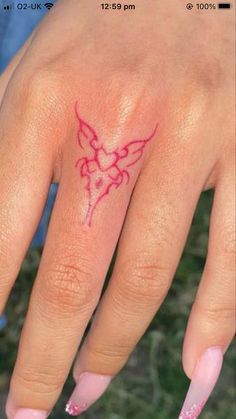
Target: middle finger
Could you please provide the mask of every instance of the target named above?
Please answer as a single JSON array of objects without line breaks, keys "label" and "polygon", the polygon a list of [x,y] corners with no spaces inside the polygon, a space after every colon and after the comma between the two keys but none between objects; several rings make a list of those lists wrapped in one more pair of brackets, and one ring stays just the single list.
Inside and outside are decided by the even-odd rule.
[{"label": "middle finger", "polygon": [[[195,147],[193,156],[191,147],[185,147],[179,142],[178,150],[176,154],[175,144],[167,141],[165,135],[159,132],[157,147],[140,175],[132,197],[119,245],[114,272],[94,318],[89,332],[80,351],[74,370],[74,377],[77,384],[73,393],[67,405],[67,411],[77,413],[87,408],[99,398],[109,382],[105,377],[112,377],[120,371],[166,296],[183,249],[196,205],[207,176],[208,164],[201,159],[201,163],[197,168],[197,172],[191,161],[200,161],[201,147]],[[181,164],[184,160],[189,163]]]}]

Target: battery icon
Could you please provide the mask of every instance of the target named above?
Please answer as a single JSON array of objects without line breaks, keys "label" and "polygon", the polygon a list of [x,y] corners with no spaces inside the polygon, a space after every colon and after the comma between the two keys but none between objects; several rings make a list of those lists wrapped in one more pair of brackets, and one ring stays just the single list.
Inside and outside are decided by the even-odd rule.
[{"label": "battery icon", "polygon": [[231,4],[229,3],[218,3],[218,8],[221,9],[230,9],[231,8]]}]

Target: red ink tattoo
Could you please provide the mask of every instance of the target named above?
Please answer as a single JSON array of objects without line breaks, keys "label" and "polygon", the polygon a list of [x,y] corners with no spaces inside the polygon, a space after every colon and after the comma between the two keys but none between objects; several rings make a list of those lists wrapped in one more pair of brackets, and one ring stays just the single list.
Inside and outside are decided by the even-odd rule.
[{"label": "red ink tattoo", "polygon": [[95,130],[86,122],[81,118],[78,112],[77,102],[74,107],[79,124],[79,128],[77,134],[77,138],[79,146],[86,151],[86,155],[77,161],[75,167],[79,168],[81,177],[86,179],[86,183],[85,188],[88,194],[88,208],[85,220],[85,223],[91,226],[92,218],[95,210],[100,201],[109,193],[112,187],[118,188],[124,181],[129,182],[130,177],[129,168],[138,162],[142,156],[146,145],[155,135],[158,125],[158,123],[151,135],[146,140],[133,140],[121,148],[116,148],[113,152],[108,152],[103,144],[99,140]]}]

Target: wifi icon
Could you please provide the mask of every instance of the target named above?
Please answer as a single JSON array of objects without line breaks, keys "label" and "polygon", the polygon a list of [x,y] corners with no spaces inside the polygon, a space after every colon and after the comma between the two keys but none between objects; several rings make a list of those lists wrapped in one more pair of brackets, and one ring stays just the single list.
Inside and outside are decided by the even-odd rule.
[{"label": "wifi icon", "polygon": [[52,3],[45,3],[44,6],[49,10],[55,5]]}]

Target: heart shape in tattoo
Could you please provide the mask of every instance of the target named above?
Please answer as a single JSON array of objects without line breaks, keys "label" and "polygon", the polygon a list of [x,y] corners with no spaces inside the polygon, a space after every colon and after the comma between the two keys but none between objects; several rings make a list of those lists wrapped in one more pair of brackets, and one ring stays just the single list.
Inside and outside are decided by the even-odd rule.
[{"label": "heart shape in tattoo", "polygon": [[114,152],[108,152],[103,148],[105,147],[102,147],[97,150],[97,157],[100,169],[103,171],[105,171],[112,167],[117,161],[118,157],[116,153]]}]

